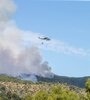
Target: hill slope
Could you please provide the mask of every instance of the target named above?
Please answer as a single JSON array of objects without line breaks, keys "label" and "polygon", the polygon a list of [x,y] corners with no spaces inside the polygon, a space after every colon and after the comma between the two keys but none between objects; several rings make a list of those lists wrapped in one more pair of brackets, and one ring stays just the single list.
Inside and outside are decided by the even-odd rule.
[{"label": "hill slope", "polygon": [[[90,77],[78,77],[80,78],[70,77],[60,76],[54,75],[54,77],[52,78],[47,78],[35,75],[37,76],[35,76],[37,79],[37,83],[40,82],[38,83],[42,82],[55,83],[66,83],[70,85],[73,85],[78,87],[83,88],[85,87],[85,83],[88,78],[90,78]],[[13,82],[26,83],[31,83],[31,81],[27,80],[29,81],[25,80],[22,80],[18,78],[10,76],[5,75],[1,74],[3,75],[0,75],[0,81],[7,82]],[[29,77],[29,75],[26,76]]]},{"label": "hill slope", "polygon": [[73,77],[59,76],[56,75],[52,78],[45,78],[38,76],[37,75],[38,82],[46,82],[59,83],[57,82],[62,83],[66,83],[70,85],[74,85],[78,87],[83,88],[85,87],[85,83],[88,78],[90,78],[90,77],[79,77],[77,78]]}]

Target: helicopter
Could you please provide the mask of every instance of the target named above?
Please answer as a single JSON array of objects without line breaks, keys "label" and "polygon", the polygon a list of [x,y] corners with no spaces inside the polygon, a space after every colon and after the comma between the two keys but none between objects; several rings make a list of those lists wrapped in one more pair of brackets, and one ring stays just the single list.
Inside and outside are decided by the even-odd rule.
[{"label": "helicopter", "polygon": [[45,43],[43,41],[50,41],[51,39],[48,37],[37,37],[42,40],[44,40],[42,41],[41,45],[42,44],[43,44]]},{"label": "helicopter", "polygon": [[48,37],[38,37],[39,39],[48,41],[52,40]]}]

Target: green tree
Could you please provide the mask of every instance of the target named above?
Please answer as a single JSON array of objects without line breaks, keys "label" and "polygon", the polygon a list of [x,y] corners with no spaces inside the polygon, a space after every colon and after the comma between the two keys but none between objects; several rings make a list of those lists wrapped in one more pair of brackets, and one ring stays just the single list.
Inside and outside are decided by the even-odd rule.
[{"label": "green tree", "polygon": [[[80,100],[78,94],[76,92],[72,91],[69,90],[62,86],[56,86],[54,87],[53,88],[51,93],[51,97],[49,97],[49,100],[76,100]],[[52,99],[51,98],[52,96]]]},{"label": "green tree", "polygon": [[85,100],[90,100],[90,78],[88,78],[85,85],[86,87],[87,98],[86,96],[87,99]]},{"label": "green tree", "polygon": [[86,87],[86,92],[89,92],[90,94],[90,78],[88,78],[85,85]]},{"label": "green tree", "polygon": [[1,100],[3,100],[1,96],[0,99]]},{"label": "green tree", "polygon": [[35,94],[37,95],[35,95],[33,100],[48,100],[48,95],[47,91],[40,91]]},{"label": "green tree", "polygon": [[32,96],[28,94],[28,96],[27,94],[23,100],[32,100]]}]

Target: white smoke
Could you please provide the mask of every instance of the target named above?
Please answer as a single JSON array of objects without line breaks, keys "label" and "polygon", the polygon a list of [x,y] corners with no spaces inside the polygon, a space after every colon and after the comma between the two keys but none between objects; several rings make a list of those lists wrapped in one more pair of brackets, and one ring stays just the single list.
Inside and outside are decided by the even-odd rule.
[{"label": "white smoke", "polygon": [[[25,35],[27,32],[21,30],[16,27],[18,26],[16,26],[14,21],[11,21],[11,16],[15,11],[16,8],[14,2],[11,0],[0,0],[0,73],[4,73],[12,75],[18,75],[22,73],[26,73],[27,74],[31,73],[39,75],[44,76],[44,77],[52,74],[51,72],[51,68],[48,66],[48,62],[47,61],[43,61],[43,59],[39,51],[38,47],[32,46],[31,47],[26,45],[25,45],[24,41],[24,37],[23,34]],[[33,44],[32,42],[31,44]]]},{"label": "white smoke", "polygon": [[5,21],[9,20],[12,14],[13,14],[16,9],[16,7],[12,0],[0,0],[0,21]]}]

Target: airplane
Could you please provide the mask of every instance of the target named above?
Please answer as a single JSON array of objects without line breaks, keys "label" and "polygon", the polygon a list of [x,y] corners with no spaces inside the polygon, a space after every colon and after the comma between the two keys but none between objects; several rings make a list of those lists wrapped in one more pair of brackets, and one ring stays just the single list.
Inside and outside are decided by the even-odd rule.
[{"label": "airplane", "polygon": [[51,39],[47,37],[37,37],[42,40],[50,41]]}]

